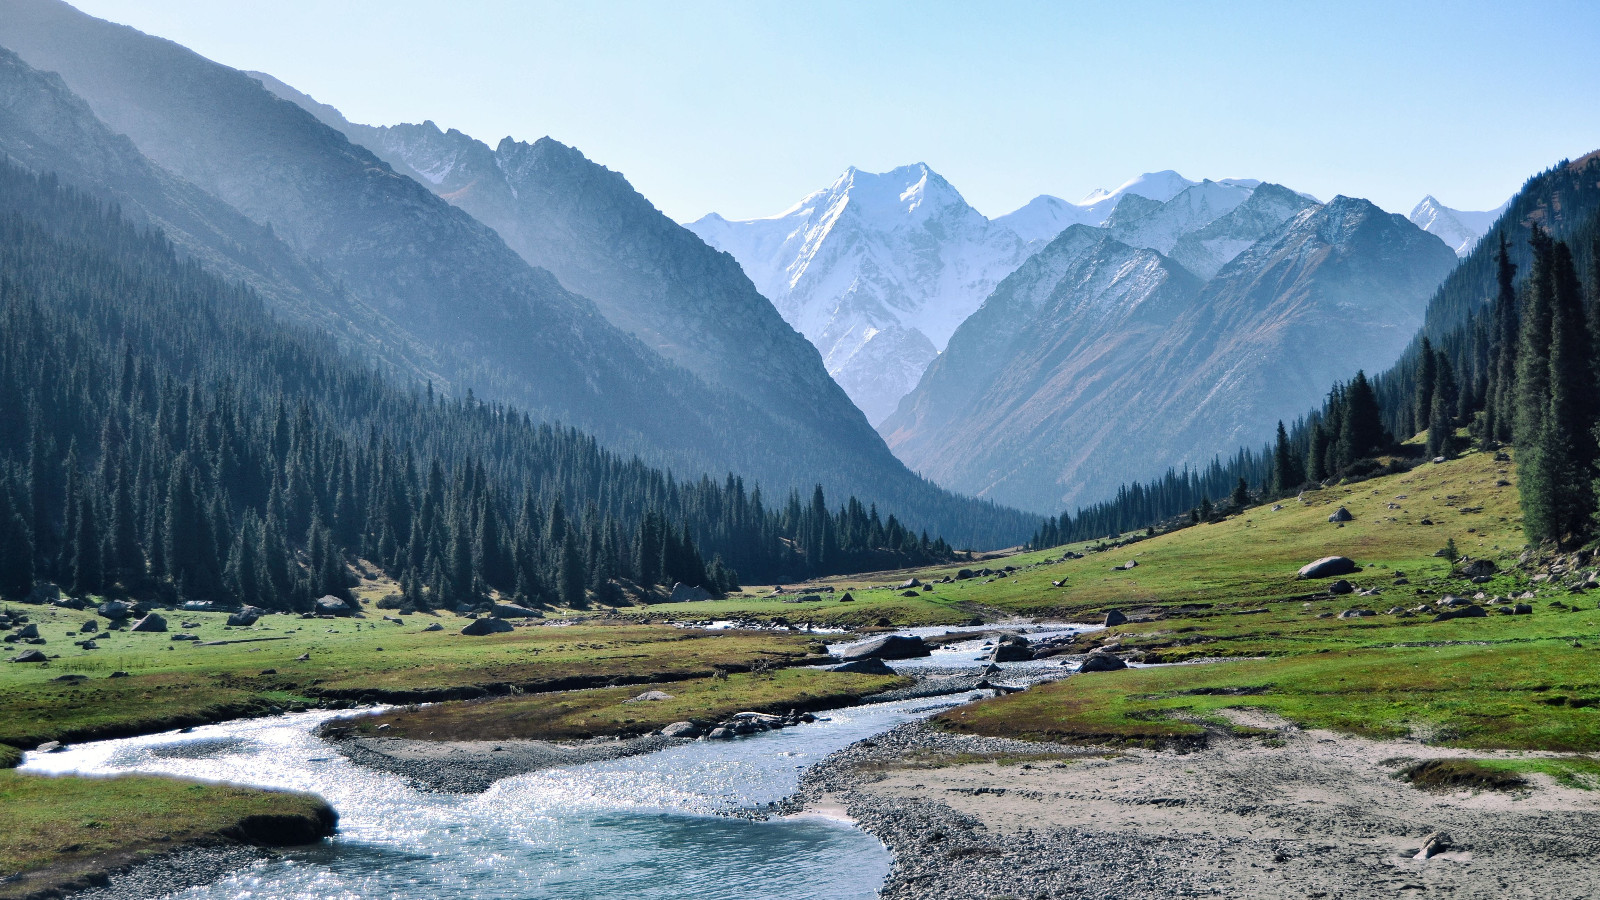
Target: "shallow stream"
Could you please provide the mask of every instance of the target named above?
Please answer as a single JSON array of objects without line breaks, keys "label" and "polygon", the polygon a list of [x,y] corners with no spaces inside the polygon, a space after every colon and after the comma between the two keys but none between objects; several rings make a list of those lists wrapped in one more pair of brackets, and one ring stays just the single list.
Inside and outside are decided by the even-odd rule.
[{"label": "shallow stream", "polygon": [[[823,721],[725,742],[699,741],[631,758],[551,769],[502,780],[479,796],[417,792],[402,778],[357,767],[314,734],[320,722],[346,713],[314,711],[73,746],[51,754],[27,753],[22,769],[36,773],[98,775],[152,773],[313,792],[324,797],[340,814],[339,834],[323,845],[284,853],[209,885],[172,895],[184,898],[530,898],[752,900],[846,900],[874,898],[890,868],[890,853],[877,839],[846,822],[815,815],[758,819],[726,814],[759,809],[794,792],[801,770],[858,740],[973,698],[971,693],[822,712]],[[949,668],[975,667],[976,642],[963,642],[959,651],[937,651],[938,662]]]}]

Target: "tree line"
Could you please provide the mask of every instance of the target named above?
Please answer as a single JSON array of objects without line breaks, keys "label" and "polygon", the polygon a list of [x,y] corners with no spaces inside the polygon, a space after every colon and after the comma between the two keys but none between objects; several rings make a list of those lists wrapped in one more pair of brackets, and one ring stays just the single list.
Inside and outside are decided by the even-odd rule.
[{"label": "tree line", "polygon": [[79,595],[145,595],[301,610],[326,593],[347,598],[358,572],[397,580],[403,604],[415,607],[478,605],[494,599],[575,606],[657,598],[676,582],[722,592],[750,579],[763,582],[953,559],[951,546],[852,498],[831,508],[820,489],[771,500],[736,476],[686,479],[605,450],[592,438],[501,405],[396,384],[386,373],[355,362],[328,337],[276,321],[248,288],[221,280],[179,257],[161,234],[125,222],[119,211],[43,177],[0,164],[0,435],[0,596],[17,597],[48,581]]}]

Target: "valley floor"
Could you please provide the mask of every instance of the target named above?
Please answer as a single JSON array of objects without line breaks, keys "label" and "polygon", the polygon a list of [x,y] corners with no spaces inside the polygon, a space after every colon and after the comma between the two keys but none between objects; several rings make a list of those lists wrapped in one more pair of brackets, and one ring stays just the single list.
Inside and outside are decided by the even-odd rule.
[{"label": "valley floor", "polygon": [[[1385,898],[1413,896],[1571,898],[1600,896],[1600,870],[1592,864],[1600,821],[1600,796],[1535,773],[1516,791],[1424,791],[1394,776],[1419,759],[1510,756],[1427,746],[1413,741],[1377,741],[1296,726],[1258,714],[1236,714],[1263,736],[1211,735],[1204,748],[1187,752],[1142,750],[1068,753],[1049,745],[944,732],[925,724],[908,725],[837,754],[807,776],[803,797],[814,806],[842,808],[892,848],[897,864],[881,896],[894,900],[1092,897]],[[1450,846],[1425,860],[1416,855],[1434,832],[1448,833]]]}]

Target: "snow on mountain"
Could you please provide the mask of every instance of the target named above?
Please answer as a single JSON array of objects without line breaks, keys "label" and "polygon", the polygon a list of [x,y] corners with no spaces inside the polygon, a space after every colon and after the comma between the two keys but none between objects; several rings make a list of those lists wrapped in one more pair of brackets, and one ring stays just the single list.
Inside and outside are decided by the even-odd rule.
[{"label": "snow on mountain", "polygon": [[817,346],[830,373],[874,424],[889,415],[957,328],[1003,279],[1026,259],[1030,250],[1016,232],[981,215],[942,177],[921,163],[877,174],[851,168],[830,187],[810,195],[778,216],[733,222],[713,213],[687,226],[710,245],[731,254],[782,316]]},{"label": "snow on mountain", "polygon": [[1077,224],[1102,226],[1124,196],[1130,194],[1165,203],[1195,184],[1170,169],[1138,176],[1112,190],[1097,189],[1075,204],[1050,195],[1040,195],[1019,209],[993,220],[1010,228],[1026,241],[1041,247],[1070,225]]},{"label": "snow on mountain", "polygon": [[1235,183],[1221,183],[1208,180],[1184,189],[1171,199],[1148,213],[1111,229],[1113,236],[1131,246],[1146,248],[1169,254],[1180,238],[1203,227],[1231,212],[1250,197],[1254,187]]},{"label": "snow on mountain", "polygon": [[[1322,206],[1278,185],[1216,185],[1250,192],[1248,198],[1206,223],[1220,198],[1237,198],[1202,184],[1195,197],[1122,203],[1106,227],[1071,226],[1007,278],[967,321],[879,431],[907,465],[951,489],[1042,513],[1108,496],[1121,484],[1170,467],[1202,467],[1214,456],[1270,438],[1270,422],[1290,419],[1319,400],[1332,382],[1391,365],[1420,326],[1428,298],[1454,264],[1453,254],[1439,239],[1365,201],[1339,197]],[[1177,237],[1171,256],[1121,239],[1167,240],[1172,231],[1162,226],[1139,237],[1140,225],[1179,221],[1186,215],[1201,226]]]},{"label": "snow on mountain", "polygon": [[1458,257],[1465,257],[1506,209],[1510,201],[1490,211],[1463,211],[1446,207],[1430,194],[1416,205],[1408,217],[1411,222],[1424,230],[1439,237],[1454,249]]}]

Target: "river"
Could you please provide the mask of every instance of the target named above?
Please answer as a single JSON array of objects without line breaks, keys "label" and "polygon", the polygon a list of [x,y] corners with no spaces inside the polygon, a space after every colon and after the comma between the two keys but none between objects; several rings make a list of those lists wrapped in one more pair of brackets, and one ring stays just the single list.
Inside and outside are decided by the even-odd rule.
[{"label": "river", "polygon": [[[726,741],[696,741],[642,756],[545,770],[500,781],[482,795],[417,792],[402,778],[355,766],[314,734],[320,722],[346,713],[315,711],[201,727],[191,730],[76,745],[54,753],[28,753],[21,769],[35,773],[100,775],[150,773],[313,792],[329,801],[340,814],[339,835],[315,847],[293,850],[207,885],[171,895],[184,898],[536,898],[541,900],[691,898],[698,900],[848,900],[874,898],[890,868],[890,853],[877,839],[846,822],[815,815],[755,819],[730,813],[762,808],[795,792],[801,770],[858,740],[968,700],[973,693],[940,698],[876,704],[826,712],[817,723]],[[967,645],[939,654],[950,669],[977,666]]]}]

